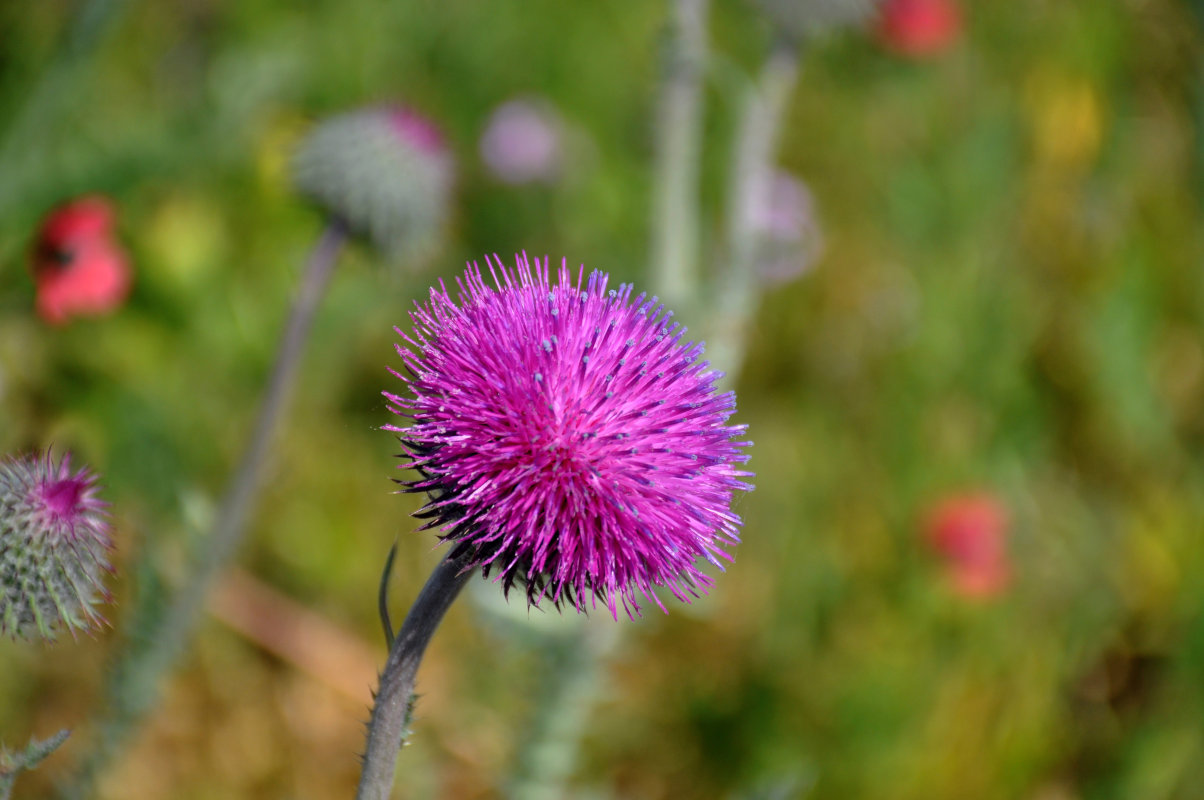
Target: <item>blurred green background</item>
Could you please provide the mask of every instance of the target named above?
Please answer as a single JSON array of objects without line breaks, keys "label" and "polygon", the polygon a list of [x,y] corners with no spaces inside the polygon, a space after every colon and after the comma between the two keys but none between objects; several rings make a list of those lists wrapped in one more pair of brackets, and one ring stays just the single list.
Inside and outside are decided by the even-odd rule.
[{"label": "blurred green background", "polygon": [[[1173,0],[965,2],[965,31],[944,55],[918,63],[891,56],[864,30],[830,36],[810,47],[786,123],[780,162],[811,185],[827,246],[810,273],[765,297],[738,390],[758,489],[736,502],[747,523],[735,562],[705,601],[629,623],[607,669],[602,700],[590,714],[570,796],[588,798],[1030,798],[1034,800],[1204,798],[1204,372],[1200,117],[1204,52],[1193,9]],[[411,301],[486,252],[562,255],[638,283],[647,282],[655,109],[667,8],[660,2],[277,0],[0,3],[0,451],[54,445],[102,472],[119,542],[115,627],[132,592],[127,566],[141,547],[159,548],[169,580],[240,452],[297,276],[323,220],[288,187],[287,152],[311,121],[364,104],[401,100],[440,122],[459,161],[454,234],[430,272],[407,274],[357,247],[343,260],[321,311],[240,564],[356,645],[347,669],[324,679],[210,616],[152,719],[102,785],[103,798],[350,797],[374,671],[384,660],[374,592],[386,550],[401,535],[393,595],[400,610],[438,559],[431,535],[410,534],[415,498],[390,494],[396,444],[382,431],[395,325],[407,326]],[[471,599],[454,607],[422,667],[417,731],[399,766],[399,798],[496,798],[508,780],[549,664],[525,636]],[[36,318],[25,256],[38,220],[52,204],[84,191],[110,195],[138,276],[132,301],[115,316],[52,329]],[[11,745],[80,723],[95,709],[114,632],[48,646],[0,641],[0,736]],[[972,602],[953,592],[919,528],[927,508],[952,492],[991,491],[1008,506],[1014,580],[1000,597]],[[758,69],[771,27],[743,0],[713,0],[703,187],[705,252],[717,252],[736,108],[731,76]],[[476,141],[497,104],[526,93],[554,103],[579,144],[562,182],[515,188],[488,179]],[[17,796],[42,796],[88,745],[83,725],[63,749],[18,785]]]}]

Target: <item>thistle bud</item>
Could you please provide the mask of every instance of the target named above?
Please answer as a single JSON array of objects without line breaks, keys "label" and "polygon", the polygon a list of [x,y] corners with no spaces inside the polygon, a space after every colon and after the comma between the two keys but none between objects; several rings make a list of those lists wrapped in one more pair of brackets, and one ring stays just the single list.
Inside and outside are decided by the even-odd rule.
[{"label": "thistle bud", "polygon": [[113,546],[104,502],[97,498],[96,476],[85,468],[72,473],[69,454],[55,464],[49,453],[42,455],[7,457],[0,461],[0,632],[16,638],[52,638],[61,626],[72,632],[88,630],[104,622],[94,607],[108,598],[101,575],[112,570],[107,557]]},{"label": "thistle bud", "polygon": [[444,145],[442,136],[433,123],[404,108],[373,108],[338,115],[320,124],[304,139],[293,160],[293,177],[298,190],[382,251],[389,259],[418,260],[428,256],[440,239],[447,219],[453,176],[453,160]]}]

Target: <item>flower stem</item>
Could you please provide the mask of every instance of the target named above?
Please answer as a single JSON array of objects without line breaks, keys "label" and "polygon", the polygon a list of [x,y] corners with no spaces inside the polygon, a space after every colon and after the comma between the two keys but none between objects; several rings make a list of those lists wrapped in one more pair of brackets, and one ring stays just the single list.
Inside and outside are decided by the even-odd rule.
[{"label": "flower stem", "polygon": [[411,711],[415,677],[428,643],[447,610],[476,570],[468,567],[468,559],[448,559],[439,562],[409,612],[391,648],[380,682],[370,721],[357,800],[387,800],[392,790],[398,753],[402,745]]},{"label": "flower stem", "polygon": [[90,797],[92,784],[157,697],[159,681],[173,665],[196,629],[212,580],[231,559],[241,541],[275,428],[296,374],[303,348],[348,231],[342,222],[332,220],[310,254],[300,288],[292,306],[250,440],[216,514],[210,534],[199,543],[199,556],[182,586],[170,597],[168,606],[162,614],[135,615],[129,633],[131,645],[111,668],[107,715],[99,722],[95,745],[72,782],[61,789],[64,797]]},{"label": "flower stem", "polygon": [[656,201],[657,214],[653,257],[654,289],[666,304],[682,313],[692,306],[697,287],[699,222],[699,169],[702,133],[702,77],[705,72],[707,0],[674,0],[672,29],[669,43],[658,130],[657,194]]},{"label": "flower stem", "polygon": [[741,118],[742,122],[736,141],[731,169],[727,227],[728,264],[719,277],[714,297],[715,319],[709,338],[709,356],[712,363],[722,366],[731,382],[739,371],[745,355],[748,324],[758,299],[756,265],[757,235],[753,227],[754,209],[767,189],[778,144],[785,107],[797,81],[799,66],[798,45],[782,40],[772,50],[756,83],[749,88]]}]

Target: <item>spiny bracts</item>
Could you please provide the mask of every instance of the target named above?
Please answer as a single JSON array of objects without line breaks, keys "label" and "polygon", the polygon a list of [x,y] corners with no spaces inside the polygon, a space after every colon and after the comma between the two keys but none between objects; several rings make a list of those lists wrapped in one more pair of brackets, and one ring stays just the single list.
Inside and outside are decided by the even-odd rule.
[{"label": "spiny bracts", "polygon": [[16,638],[52,638],[60,627],[73,632],[89,630],[104,622],[95,607],[109,596],[102,583],[103,574],[112,570],[108,558],[112,545],[105,503],[97,498],[96,476],[85,468],[72,473],[69,454],[56,464],[49,453],[0,459],[0,632]]},{"label": "spiny bracts", "polygon": [[454,162],[436,125],[407,108],[384,107],[365,109],[337,115],[317,125],[302,142],[293,159],[293,177],[298,190],[368,240],[390,258],[401,261],[422,261],[436,248],[449,214]]}]

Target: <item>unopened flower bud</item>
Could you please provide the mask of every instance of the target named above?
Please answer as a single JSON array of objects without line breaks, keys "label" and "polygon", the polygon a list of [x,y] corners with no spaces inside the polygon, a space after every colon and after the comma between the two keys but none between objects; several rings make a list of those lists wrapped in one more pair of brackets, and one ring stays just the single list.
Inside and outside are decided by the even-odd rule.
[{"label": "unopened flower bud", "polygon": [[406,108],[374,108],[338,115],[318,125],[303,141],[293,160],[294,180],[299,190],[356,233],[365,237],[389,258],[400,260],[420,260],[429,255],[441,237],[447,220],[454,164],[435,125]]},{"label": "unopened flower bud", "polygon": [[68,455],[55,464],[49,453],[0,459],[0,632],[16,638],[52,638],[58,629],[65,628],[72,632],[88,630],[104,622],[95,607],[109,596],[102,583],[102,574],[112,570],[107,557],[112,546],[105,503],[96,497],[96,476],[85,468],[72,473]]}]

